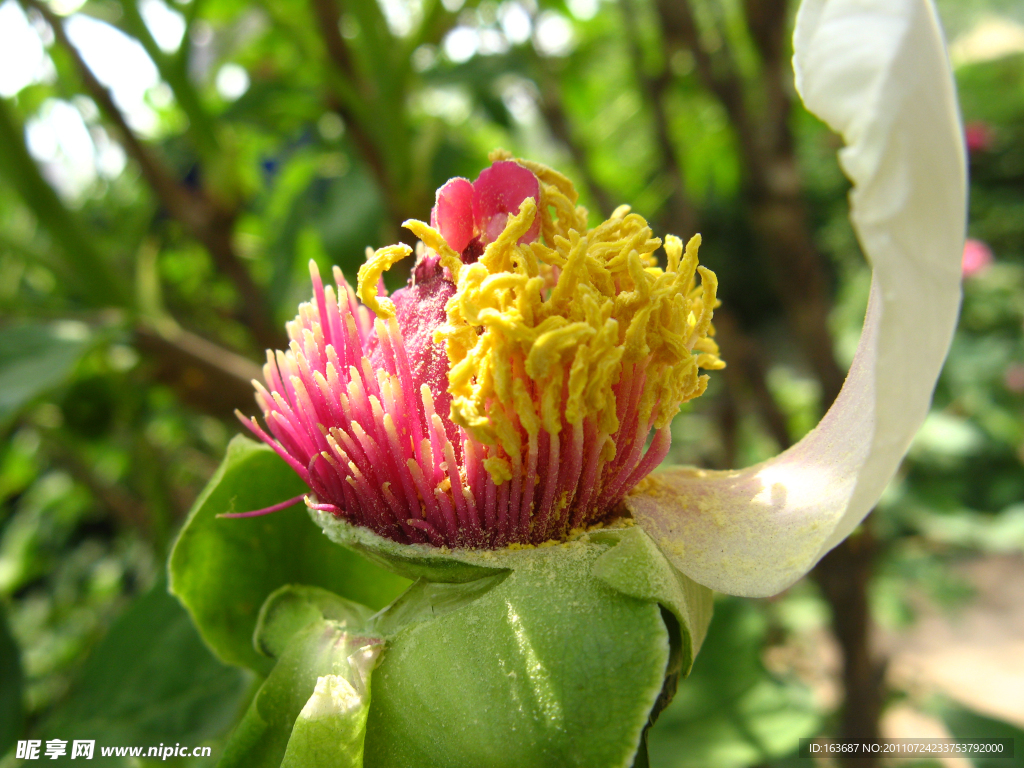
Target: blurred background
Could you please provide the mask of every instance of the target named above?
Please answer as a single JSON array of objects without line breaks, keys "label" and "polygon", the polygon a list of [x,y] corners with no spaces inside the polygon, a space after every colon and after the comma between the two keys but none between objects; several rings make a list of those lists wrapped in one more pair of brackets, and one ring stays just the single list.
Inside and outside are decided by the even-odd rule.
[{"label": "blurred background", "polygon": [[[283,324],[309,294],[307,260],[354,275],[366,248],[412,239],[399,222],[428,216],[435,188],[456,174],[474,178],[495,146],[552,165],[574,178],[595,223],[624,201],[650,220],[656,233],[703,234],[702,260],[720,276],[719,342],[729,366],[675,421],[672,461],[718,468],[745,466],[772,455],[810,430],[837,393],[858,338],[870,278],[847,218],[847,184],[836,163],[837,137],[804,110],[792,90],[790,34],[796,0],[3,0],[0,4],[0,755],[12,766],[15,739],[84,736],[105,744],[202,743],[217,747],[246,704],[253,680],[213,659],[166,588],[162,569],[176,530],[239,428],[231,410],[255,411],[249,383],[266,348],[283,346]],[[945,0],[939,3],[960,90],[971,165],[971,236],[963,256],[965,307],[931,414],[875,515],[799,584],[772,601],[719,598],[709,637],[690,677],[649,735],[655,768],[798,765],[798,738],[818,735],[1013,736],[1024,766],[1024,304],[1024,6],[1017,0]],[[971,765],[963,759],[900,765]]]}]

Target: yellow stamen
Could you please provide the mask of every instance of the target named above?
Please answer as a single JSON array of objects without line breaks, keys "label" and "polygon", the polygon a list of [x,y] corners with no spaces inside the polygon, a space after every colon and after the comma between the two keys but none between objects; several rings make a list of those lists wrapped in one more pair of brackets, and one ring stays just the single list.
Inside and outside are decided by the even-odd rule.
[{"label": "yellow stamen", "polygon": [[417,220],[409,219],[401,225],[413,232],[427,248],[434,250],[439,255],[441,265],[448,268],[452,275],[453,279],[457,280],[460,268],[462,264],[459,254],[450,247],[439,232],[426,224]]},{"label": "yellow stamen", "polygon": [[[685,245],[675,236],[666,237],[667,269],[658,268],[654,253],[661,245],[643,218],[621,205],[609,220],[587,231],[585,209],[575,207],[576,193],[566,178],[540,165],[519,161],[541,179],[541,205],[528,198],[476,264],[461,267],[456,293],[447,306],[449,324],[436,332],[435,339],[446,343],[450,364],[451,418],[479,441],[500,447],[515,464],[526,451],[525,441],[542,426],[552,434],[591,417],[604,435],[612,435],[620,427],[614,390],[625,364],[646,364],[645,384],[639,402],[640,419],[659,428],[667,424],[682,404],[704,392],[708,378],[697,371],[722,368],[711,324],[718,282],[712,272],[697,265],[699,234]],[[543,241],[519,246],[518,242],[539,214]],[[487,467],[497,483],[510,477],[508,462],[488,459]],[[607,440],[602,453],[614,455],[614,442]],[[505,153],[496,153],[491,160],[508,159]]]},{"label": "yellow stamen", "polygon": [[[591,230],[572,183],[564,176],[540,164],[516,160],[540,179],[540,201],[528,197],[476,263],[465,265],[436,229],[413,219],[403,224],[440,257],[458,287],[447,306],[448,324],[435,331],[435,340],[445,343],[450,364],[451,419],[478,441],[502,449],[483,461],[496,484],[510,479],[542,427],[553,435],[590,417],[599,431],[602,457],[609,461],[616,453],[612,436],[620,428],[615,388],[625,368],[643,367],[643,388],[637,404],[639,423],[666,426],[683,403],[704,393],[708,377],[697,372],[725,367],[713,338],[712,312],[718,305],[715,273],[698,264],[699,234],[685,244],[672,234],[665,238],[666,269],[659,268],[655,252],[663,246],[644,220],[625,205],[617,207],[610,218]],[[380,275],[412,250],[398,244],[374,252],[358,273],[358,296],[382,319],[394,315],[394,303],[376,293]],[[540,216],[541,239],[526,245],[517,243]],[[492,162],[511,159],[511,154],[498,149],[489,156]]]},{"label": "yellow stamen", "polygon": [[378,249],[370,255],[365,263],[359,268],[358,275],[357,293],[362,303],[374,312],[378,318],[387,319],[395,315],[395,307],[393,302],[385,296],[378,296],[377,290],[379,280],[383,273],[400,260],[412,253],[412,249],[406,244],[397,244]]}]

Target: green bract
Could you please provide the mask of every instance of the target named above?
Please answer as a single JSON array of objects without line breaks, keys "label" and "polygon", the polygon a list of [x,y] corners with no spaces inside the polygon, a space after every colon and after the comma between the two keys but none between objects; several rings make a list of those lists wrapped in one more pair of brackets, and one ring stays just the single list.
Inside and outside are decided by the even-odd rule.
[{"label": "green bract", "polygon": [[[255,469],[267,500],[266,486],[292,478],[291,470],[267,451],[238,439],[192,514],[172,557],[173,589],[190,610],[204,636],[222,657],[268,675],[226,750],[222,766],[366,766],[370,768],[605,766],[633,766],[651,715],[663,705],[658,698],[688,671],[710,621],[712,593],[676,572],[646,534],[635,526],[592,531],[563,544],[530,549],[490,551],[444,550],[424,545],[400,545],[322,513],[311,513],[328,537],[345,548],[333,547],[305,516],[289,511],[253,520],[215,519],[217,512],[244,508]],[[351,601],[353,582],[320,578],[316,585],[300,584],[302,573],[293,569],[295,585],[273,584],[267,573],[267,546],[292,567],[301,559],[288,553],[275,530],[266,531],[257,545],[249,533],[232,533],[233,527],[254,523],[290,530],[307,555],[343,562],[362,589],[392,590],[403,575],[416,581],[379,613]],[[259,594],[263,606],[258,612],[231,602],[231,589],[240,589],[249,607]],[[213,552],[230,570],[199,558]],[[398,576],[369,564],[356,551]],[[305,573],[323,573],[307,561]]]},{"label": "green bract", "polygon": [[334,541],[363,551],[402,574],[420,576],[411,589],[369,623],[369,629],[385,635],[388,644],[375,675],[375,692],[371,701],[366,744],[368,766],[631,766],[645,725],[668,676],[688,672],[711,616],[711,592],[675,572],[643,531],[633,527],[596,531],[555,546],[518,550],[445,552],[425,545],[400,545],[321,513],[313,515]]},{"label": "green bract", "polygon": [[278,500],[294,497],[306,488],[302,482],[268,447],[239,436],[231,441],[225,459],[193,507],[169,558],[170,588],[190,612],[204,640],[221,660],[266,675],[274,664],[253,647],[253,635],[259,610],[270,593],[288,583],[315,585],[378,609],[394,598],[408,582],[332,545],[311,526],[300,505],[273,515],[242,519],[217,519],[217,514],[263,507],[267,499]]}]

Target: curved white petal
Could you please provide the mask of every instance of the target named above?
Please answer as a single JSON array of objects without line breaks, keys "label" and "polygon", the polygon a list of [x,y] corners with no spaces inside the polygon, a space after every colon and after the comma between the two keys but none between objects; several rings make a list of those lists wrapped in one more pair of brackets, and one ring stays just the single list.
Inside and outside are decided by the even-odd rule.
[{"label": "curved white petal", "polygon": [[820,424],[798,444],[774,459],[744,470],[726,472],[674,469],[652,477],[626,501],[638,522],[663,548],[676,566],[695,581],[722,592],[761,597],[786,589],[855,528],[878,499],[927,413],[934,386],[952,337],[960,302],[960,273],[966,214],[966,172],[961,130],[951,74],[939,26],[930,0],[804,0],[798,13],[794,42],[797,86],[807,107],[843,136],[847,146],[840,153],[841,166],[855,185],[850,197],[854,228],[874,271],[871,298],[857,354],[841,394]]}]

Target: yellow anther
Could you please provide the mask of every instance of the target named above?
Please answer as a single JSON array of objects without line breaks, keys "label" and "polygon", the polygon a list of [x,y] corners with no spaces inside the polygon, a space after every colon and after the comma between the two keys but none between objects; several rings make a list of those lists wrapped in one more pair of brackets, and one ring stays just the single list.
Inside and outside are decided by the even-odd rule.
[{"label": "yellow anther", "polygon": [[411,219],[403,222],[402,226],[415,234],[426,247],[435,251],[440,258],[441,265],[449,269],[453,279],[457,281],[462,264],[460,255],[451,248],[438,231],[421,221]]},{"label": "yellow anther", "polygon": [[357,277],[357,292],[360,300],[380,318],[385,320],[395,315],[395,307],[393,302],[385,296],[379,296],[377,292],[379,281],[383,273],[400,260],[412,253],[412,248],[404,244],[399,244],[377,249],[359,269]]},{"label": "yellow anther", "polygon": [[577,322],[541,334],[532,345],[526,361],[526,372],[535,380],[541,380],[546,378],[553,365],[562,357],[563,353],[576,347],[595,333],[595,329],[584,322]]},{"label": "yellow anther", "polygon": [[505,481],[511,480],[513,475],[510,463],[504,459],[497,457],[491,457],[483,461],[484,466],[490,473],[495,478],[495,482],[499,484]]}]

